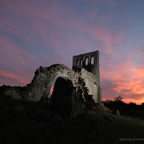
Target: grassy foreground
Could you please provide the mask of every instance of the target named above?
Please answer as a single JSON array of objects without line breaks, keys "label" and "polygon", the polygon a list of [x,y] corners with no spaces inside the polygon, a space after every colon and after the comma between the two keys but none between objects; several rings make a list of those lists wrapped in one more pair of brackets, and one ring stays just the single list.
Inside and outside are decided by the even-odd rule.
[{"label": "grassy foreground", "polygon": [[69,119],[62,119],[60,115],[51,113],[48,104],[43,102],[31,102],[13,101],[8,98],[2,98],[1,96],[0,101],[0,144],[59,144],[108,144],[131,143],[144,143],[144,120],[136,117],[132,117],[124,115],[120,116],[117,116],[107,112],[99,111],[90,111],[75,118]]}]

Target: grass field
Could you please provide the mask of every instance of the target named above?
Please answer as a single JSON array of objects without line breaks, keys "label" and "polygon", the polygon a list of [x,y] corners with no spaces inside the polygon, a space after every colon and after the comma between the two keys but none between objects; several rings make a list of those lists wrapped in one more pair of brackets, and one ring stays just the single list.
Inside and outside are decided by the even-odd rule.
[{"label": "grass field", "polygon": [[1,96],[0,103],[0,144],[109,144],[132,143],[144,143],[144,122],[143,116],[142,111],[140,116],[135,115],[136,112],[126,112],[122,111],[121,116],[117,116],[111,113],[102,111],[90,111],[75,118],[69,119],[63,119],[57,114],[53,114],[49,111],[49,107],[47,103],[41,102],[33,102],[13,101],[7,98],[2,98]]}]

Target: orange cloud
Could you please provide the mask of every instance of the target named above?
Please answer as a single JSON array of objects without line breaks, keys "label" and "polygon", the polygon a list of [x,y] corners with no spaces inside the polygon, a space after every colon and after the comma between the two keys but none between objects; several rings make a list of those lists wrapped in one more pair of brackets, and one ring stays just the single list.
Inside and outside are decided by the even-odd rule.
[{"label": "orange cloud", "polygon": [[[130,98],[124,98],[121,100],[125,103],[129,104],[131,102],[138,104],[136,105],[142,105],[140,104],[144,103],[144,98],[138,99],[138,100]],[[102,101],[106,101],[108,99],[106,98],[102,98]],[[110,100],[111,100],[111,99],[110,98]],[[112,100],[113,100],[113,99],[112,98]]]},{"label": "orange cloud", "polygon": [[123,99],[123,100],[125,103],[129,103],[132,102],[138,104],[136,105],[140,105],[144,102],[144,98],[138,99],[138,100],[130,98],[125,99],[127,98]]},{"label": "orange cloud", "polygon": [[112,64],[104,69],[104,66],[101,70],[101,78],[103,81],[107,79],[107,80],[111,81],[112,84],[113,82],[113,87],[111,87],[111,90],[113,90],[117,92],[119,94],[121,94],[124,99],[124,102],[135,102],[139,104],[144,100],[143,98],[144,96],[144,87],[143,89],[144,83],[144,68],[137,68],[130,59],[124,62],[124,63],[122,62],[117,65]]},{"label": "orange cloud", "polygon": [[115,71],[116,75],[114,75],[113,79],[112,77],[113,82],[118,86],[116,88],[112,88],[115,90],[119,92],[123,91],[124,90],[129,90],[129,92],[125,92],[126,95],[131,94],[144,94],[144,88],[143,90],[144,81],[144,77],[143,75],[144,69],[138,69],[133,66],[133,68],[127,67],[129,66],[125,66],[123,67],[124,71],[123,72],[119,72]]}]

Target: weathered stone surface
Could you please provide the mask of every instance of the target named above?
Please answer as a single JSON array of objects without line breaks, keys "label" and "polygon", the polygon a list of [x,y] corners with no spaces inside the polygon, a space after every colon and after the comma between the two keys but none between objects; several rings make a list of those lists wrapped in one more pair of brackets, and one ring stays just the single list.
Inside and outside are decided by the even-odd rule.
[{"label": "weathered stone surface", "polygon": [[18,92],[16,90],[11,88],[12,89],[8,89],[7,92],[6,90],[4,94],[7,96],[10,96],[12,99],[17,100],[21,100],[22,99]]},{"label": "weathered stone surface", "polygon": [[94,109],[98,111],[105,111],[110,112],[110,110],[106,107],[105,107],[103,103],[99,103],[101,104],[95,104],[95,108]]}]

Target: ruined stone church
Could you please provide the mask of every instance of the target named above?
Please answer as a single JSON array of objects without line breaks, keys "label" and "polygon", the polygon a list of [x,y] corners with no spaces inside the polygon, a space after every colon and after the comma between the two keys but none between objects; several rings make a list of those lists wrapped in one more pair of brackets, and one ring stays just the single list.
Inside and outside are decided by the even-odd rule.
[{"label": "ruined stone church", "polygon": [[[5,92],[6,95],[10,95],[12,98],[25,100],[32,101],[41,101],[39,100],[47,101],[52,104],[58,105],[60,104],[70,109],[70,117],[73,117],[84,112],[87,106],[88,105],[92,103],[101,103],[101,98],[102,100],[101,93],[100,83],[99,64],[99,50],[92,52],[75,56],[73,56],[73,60],[72,69],[70,69],[66,66],[62,64],[56,64],[52,65],[49,67],[44,67],[40,66],[40,68],[36,70],[35,75],[30,84],[29,84],[24,87],[19,88],[15,87],[13,87]],[[50,92],[52,85],[55,81],[54,89],[52,94],[50,97]]]}]

